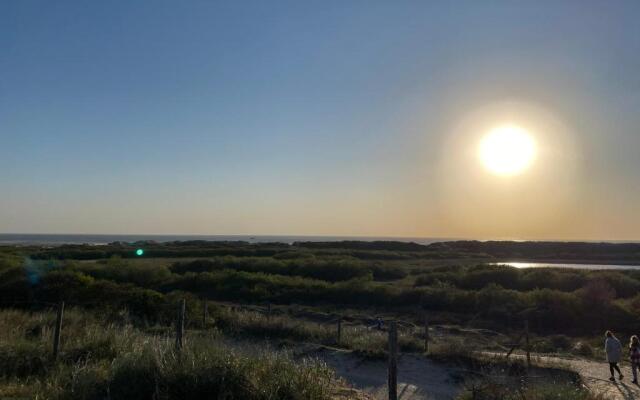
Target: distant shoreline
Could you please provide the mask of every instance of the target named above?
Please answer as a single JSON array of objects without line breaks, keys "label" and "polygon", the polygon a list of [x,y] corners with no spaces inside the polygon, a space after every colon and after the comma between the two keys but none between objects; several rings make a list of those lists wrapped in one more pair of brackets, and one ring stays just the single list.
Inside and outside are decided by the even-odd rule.
[{"label": "distant shoreline", "polygon": [[460,239],[452,238],[391,237],[349,236],[295,235],[173,235],[151,234],[135,234],[131,235],[123,234],[0,234],[0,245],[51,245],[80,244],[103,245],[114,242],[119,242],[155,241],[161,243],[166,242],[195,240],[216,241],[242,241],[252,243],[261,243],[278,242],[290,244],[297,241],[322,242],[357,241],[370,242],[377,241],[410,242],[426,245],[437,242],[444,242]]},{"label": "distant shoreline", "polygon": [[103,245],[114,242],[119,242],[155,241],[161,243],[166,242],[195,240],[218,241],[242,241],[252,243],[261,243],[278,242],[290,244],[297,241],[318,242],[359,241],[364,242],[383,241],[413,243],[425,245],[441,242],[469,241],[532,242],[567,243],[587,243],[638,244],[640,240],[537,240],[491,239],[440,238],[418,237],[370,236],[335,236],[313,235],[188,235],[177,234],[175,235],[155,234],[31,234],[0,233],[0,245],[53,245],[78,244]]}]

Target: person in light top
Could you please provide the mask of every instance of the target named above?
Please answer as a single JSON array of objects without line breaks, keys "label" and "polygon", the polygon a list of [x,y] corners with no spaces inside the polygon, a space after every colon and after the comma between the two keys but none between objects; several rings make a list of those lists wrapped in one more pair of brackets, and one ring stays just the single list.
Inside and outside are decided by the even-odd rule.
[{"label": "person in light top", "polygon": [[606,331],[605,336],[606,336],[605,343],[605,349],[607,360],[609,364],[611,376],[610,379],[611,381],[615,381],[614,370],[618,372],[620,381],[624,378],[618,365],[619,361],[620,363],[622,352],[622,346],[619,340],[615,337],[611,331]]}]

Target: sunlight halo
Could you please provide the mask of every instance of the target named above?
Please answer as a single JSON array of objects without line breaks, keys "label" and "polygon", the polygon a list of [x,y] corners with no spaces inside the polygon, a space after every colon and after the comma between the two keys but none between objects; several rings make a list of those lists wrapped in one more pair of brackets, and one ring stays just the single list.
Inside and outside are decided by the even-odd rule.
[{"label": "sunlight halo", "polygon": [[485,135],[480,142],[478,152],[480,161],[489,172],[501,176],[511,176],[519,174],[525,171],[533,162],[536,156],[536,144],[532,136],[528,131],[521,127],[516,125],[508,124],[494,128]]}]

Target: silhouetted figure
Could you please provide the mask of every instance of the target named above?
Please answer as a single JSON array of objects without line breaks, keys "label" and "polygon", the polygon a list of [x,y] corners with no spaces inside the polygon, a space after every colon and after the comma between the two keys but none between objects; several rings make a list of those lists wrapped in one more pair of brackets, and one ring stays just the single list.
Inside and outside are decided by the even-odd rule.
[{"label": "silhouetted figure", "polygon": [[640,341],[637,335],[633,335],[630,340],[629,347],[629,354],[632,371],[633,375],[633,379],[632,383],[636,384],[638,383],[637,378],[637,372],[640,367]]},{"label": "silhouetted figure", "polygon": [[622,347],[620,341],[615,337],[611,331],[606,331],[605,336],[606,336],[605,343],[605,349],[607,360],[609,364],[611,376],[610,379],[611,381],[615,381],[614,370],[618,372],[620,381],[624,377],[622,374],[618,365],[621,359]]}]

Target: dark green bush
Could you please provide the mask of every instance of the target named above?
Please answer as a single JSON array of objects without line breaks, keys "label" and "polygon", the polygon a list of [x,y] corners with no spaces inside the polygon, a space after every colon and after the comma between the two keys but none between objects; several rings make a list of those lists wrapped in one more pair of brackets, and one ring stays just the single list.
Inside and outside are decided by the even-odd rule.
[{"label": "dark green bush", "polygon": [[40,346],[36,343],[25,341],[17,341],[16,343],[0,345],[0,376],[4,378],[12,378],[10,377],[24,378],[32,376],[43,376],[47,371],[50,366],[50,362],[47,352]]},{"label": "dark green bush", "polygon": [[270,274],[305,277],[333,282],[366,278],[372,273],[371,269],[366,267],[361,261],[349,259],[331,258],[319,260],[312,259],[279,260],[272,258],[247,258],[226,257],[210,259],[198,260],[185,263],[177,262],[172,265],[171,272],[182,274],[189,272],[213,272],[228,269],[247,272],[259,272]]}]

